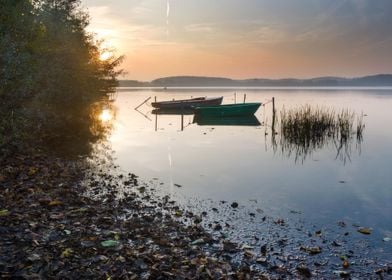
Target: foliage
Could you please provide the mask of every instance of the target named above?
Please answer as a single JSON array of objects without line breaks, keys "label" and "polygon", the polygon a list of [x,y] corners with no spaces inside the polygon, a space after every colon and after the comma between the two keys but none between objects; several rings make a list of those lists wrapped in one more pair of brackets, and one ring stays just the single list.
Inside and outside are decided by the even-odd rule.
[{"label": "foliage", "polygon": [[117,84],[116,77],[122,72],[116,70],[122,58],[113,56],[105,60],[100,59],[101,52],[100,43],[95,40],[92,34],[85,32],[89,21],[88,15],[80,9],[80,0],[2,0],[0,4],[0,79],[1,86],[0,91],[0,146],[12,143],[18,145],[26,141],[30,133],[25,132],[34,130],[41,140],[58,138],[63,140],[65,136],[88,138],[95,137],[90,128],[96,116],[91,113],[97,102],[105,101]]}]

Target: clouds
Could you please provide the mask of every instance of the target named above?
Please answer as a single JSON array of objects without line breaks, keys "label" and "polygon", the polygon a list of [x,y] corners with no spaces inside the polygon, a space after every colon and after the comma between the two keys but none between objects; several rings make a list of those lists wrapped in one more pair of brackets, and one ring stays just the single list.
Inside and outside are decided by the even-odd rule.
[{"label": "clouds", "polygon": [[[89,9],[92,19],[91,29],[107,39],[128,57],[127,63],[145,69],[142,79],[149,79],[163,75],[178,74],[210,74],[219,75],[219,71],[224,72],[221,68],[230,65],[253,71],[252,76],[264,75],[269,77],[328,75],[345,75],[350,76],[367,74],[371,71],[382,72],[392,72],[392,61],[386,50],[392,49],[392,0],[273,0],[196,0],[118,0],[114,1],[92,0],[83,0]],[[267,64],[271,72],[264,71]],[[232,70],[233,75],[239,75],[237,71]],[[347,58],[357,59],[350,63]],[[144,62],[149,65],[136,65]],[[172,65],[167,61],[176,61]],[[156,71],[158,63],[160,72]],[[171,19],[168,23],[168,13]],[[152,62],[151,57],[157,60]]]}]

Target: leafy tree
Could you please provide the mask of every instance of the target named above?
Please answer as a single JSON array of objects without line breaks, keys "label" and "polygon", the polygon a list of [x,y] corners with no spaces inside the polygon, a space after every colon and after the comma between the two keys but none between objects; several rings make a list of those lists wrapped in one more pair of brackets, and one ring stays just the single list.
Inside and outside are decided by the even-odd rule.
[{"label": "leafy tree", "polygon": [[[1,102],[0,145],[20,139],[26,140],[26,133],[19,135],[15,132],[23,132],[33,129],[40,134],[39,140],[59,138],[66,136],[90,138],[93,136],[91,129],[96,116],[92,113],[97,103],[106,99],[108,93],[113,92],[117,84],[116,77],[122,72],[116,70],[123,58],[113,56],[105,61],[100,59],[101,52],[99,43],[85,31],[90,19],[87,14],[80,9],[80,0],[2,0],[0,6],[1,11],[0,32],[0,98]],[[13,120],[17,119],[21,120],[17,125]]]},{"label": "leafy tree", "polygon": [[0,2],[0,107],[0,145],[7,143],[12,139],[23,134],[22,124],[24,123],[20,116],[18,111],[26,100],[31,97],[34,91],[34,75],[36,72],[34,61],[35,41],[38,36],[38,32],[32,3],[27,0],[4,0]]}]

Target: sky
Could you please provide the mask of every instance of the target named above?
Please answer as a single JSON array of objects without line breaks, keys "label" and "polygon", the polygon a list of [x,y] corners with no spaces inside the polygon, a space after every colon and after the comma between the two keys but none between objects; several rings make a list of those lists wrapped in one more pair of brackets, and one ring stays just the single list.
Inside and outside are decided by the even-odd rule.
[{"label": "sky", "polygon": [[328,76],[354,77],[382,73],[392,73],[392,0],[112,0],[82,0],[82,6],[91,14],[89,31],[95,33],[97,38],[105,40],[104,47],[117,49],[115,53],[126,57],[121,67],[127,72],[123,78],[147,81],[162,77],[181,75],[210,76],[228,77],[237,79],[250,78],[304,78]]}]

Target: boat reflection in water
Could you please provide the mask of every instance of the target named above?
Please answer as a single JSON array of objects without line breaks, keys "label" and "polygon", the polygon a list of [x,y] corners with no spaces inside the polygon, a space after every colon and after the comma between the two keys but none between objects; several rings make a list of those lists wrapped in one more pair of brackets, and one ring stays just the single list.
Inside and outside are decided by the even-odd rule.
[{"label": "boat reflection in water", "polygon": [[193,122],[200,126],[205,126],[203,125],[210,126],[260,126],[261,124],[257,117],[254,115],[250,115],[252,116],[248,116],[226,117],[207,117],[195,116]]},{"label": "boat reflection in water", "polygon": [[[174,116],[176,115],[181,117],[181,131],[187,126],[192,124],[196,124],[200,126],[261,126],[261,123],[255,115],[223,117],[203,116],[199,115],[195,115],[193,109],[156,109],[151,112],[155,117],[155,130],[158,131],[158,116]],[[190,115],[194,115],[194,116],[193,121],[185,126],[184,125],[184,116],[192,116]]]}]

